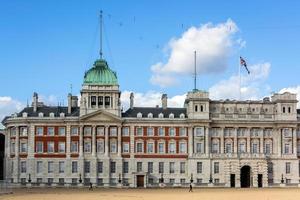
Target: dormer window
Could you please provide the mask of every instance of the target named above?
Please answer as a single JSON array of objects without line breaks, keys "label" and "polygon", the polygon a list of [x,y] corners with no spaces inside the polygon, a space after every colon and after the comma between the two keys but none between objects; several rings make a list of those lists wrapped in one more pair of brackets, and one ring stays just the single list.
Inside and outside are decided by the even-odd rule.
[{"label": "dormer window", "polygon": [[38,115],[39,117],[43,117],[44,115],[41,111]]},{"label": "dormer window", "polygon": [[54,117],[54,113],[52,111],[49,115],[49,117],[53,117],[52,118]]},{"label": "dormer window", "polygon": [[157,116],[160,118],[163,118],[164,117],[163,113],[161,113]]},{"label": "dormer window", "polygon": [[169,116],[169,118],[173,119],[174,118],[174,114],[172,112]]},{"label": "dormer window", "polygon": [[60,117],[65,117],[65,113],[60,113]]},{"label": "dormer window", "polygon": [[139,112],[137,115],[137,118],[142,118],[142,113]]},{"label": "dormer window", "polygon": [[151,113],[149,113],[148,116],[148,118],[153,118],[153,114]]},{"label": "dormer window", "polygon": [[23,114],[22,112],[22,117],[26,118],[28,115],[25,111]]},{"label": "dormer window", "polygon": [[185,118],[185,114],[183,113],[181,113],[180,116],[181,119]]}]

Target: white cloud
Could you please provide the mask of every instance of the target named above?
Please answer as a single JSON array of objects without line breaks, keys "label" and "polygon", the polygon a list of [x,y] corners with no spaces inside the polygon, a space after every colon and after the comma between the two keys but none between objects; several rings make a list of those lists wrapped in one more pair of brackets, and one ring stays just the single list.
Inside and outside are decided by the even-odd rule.
[{"label": "white cloud", "polygon": [[[279,91],[279,93],[290,92],[296,94],[297,94],[297,100],[300,101],[300,85],[297,86],[284,88]],[[299,101],[297,107],[300,108],[300,104]]]},{"label": "white cloud", "polygon": [[[267,63],[260,63],[255,65],[249,66],[250,71],[251,71],[250,75],[246,74],[241,75],[241,95],[242,99],[247,100],[259,99],[265,94],[270,92],[270,88],[265,82],[269,75],[271,67],[271,63],[265,62]],[[228,79],[220,81],[213,86],[209,90],[211,99],[239,99],[239,75],[233,75]]]},{"label": "white cloud", "polygon": [[[137,107],[154,107],[157,105],[161,106],[161,99],[162,93],[160,92],[153,91],[149,91],[145,93],[134,93],[134,106]],[[184,102],[186,95],[187,94],[182,94],[184,95],[178,95],[168,98],[168,107],[183,107]],[[129,108],[130,100],[130,93],[133,91],[128,91],[126,90],[122,92],[121,97],[121,101],[124,111],[128,109]]]},{"label": "white cloud", "polygon": [[[5,96],[0,96],[0,121],[2,121],[5,116],[9,116],[14,113],[17,112],[19,112],[25,106],[24,103],[21,102],[12,98],[13,97]],[[1,124],[0,127],[1,129]]]},{"label": "white cloud", "polygon": [[237,25],[230,19],[223,23],[212,25],[210,22],[199,27],[192,27],[182,34],[182,35],[179,39],[174,38],[170,40],[167,46],[168,58],[167,63],[159,62],[150,67],[153,73],[150,80],[152,84],[158,85],[162,87],[166,87],[174,85],[178,83],[178,78],[183,75],[193,74],[194,68],[194,51],[197,50],[197,73],[204,74],[223,72],[227,67],[228,58],[235,46],[240,47],[245,46],[245,42],[241,39],[235,39],[234,36],[238,29]]}]

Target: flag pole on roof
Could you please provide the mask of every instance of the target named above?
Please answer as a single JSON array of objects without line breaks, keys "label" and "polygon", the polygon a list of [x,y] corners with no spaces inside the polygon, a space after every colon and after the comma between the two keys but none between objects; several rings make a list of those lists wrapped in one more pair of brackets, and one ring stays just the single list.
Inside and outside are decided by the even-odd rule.
[{"label": "flag pole on roof", "polygon": [[241,66],[243,66],[246,70],[249,75],[250,73],[250,71],[247,66],[247,63],[240,55],[239,60],[239,98],[241,101]]},{"label": "flag pole on roof", "polygon": [[197,54],[195,50],[194,52],[194,91],[198,90],[197,89],[197,81],[196,83],[197,79],[197,75],[196,64],[196,54]]},{"label": "flag pole on roof", "polygon": [[104,11],[100,10],[100,58],[101,60],[103,55],[102,48],[102,29],[103,29],[102,25],[103,21],[103,17],[102,16],[103,12]]}]

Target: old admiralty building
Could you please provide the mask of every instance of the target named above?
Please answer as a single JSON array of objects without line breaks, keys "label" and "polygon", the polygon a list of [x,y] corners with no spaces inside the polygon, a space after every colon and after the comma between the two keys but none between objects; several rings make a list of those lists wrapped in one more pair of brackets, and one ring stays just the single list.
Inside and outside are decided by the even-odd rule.
[{"label": "old admiralty building", "polygon": [[298,186],[299,181],[300,129],[300,117],[297,113],[297,101],[296,95],[291,93],[275,94],[270,98],[254,101],[213,100],[209,98],[209,93],[201,90],[194,90],[187,93],[184,105],[178,108],[168,107],[167,94],[161,95],[161,106],[149,107],[135,107],[134,102],[134,93],[130,97],[130,108],[126,111],[121,111],[120,92],[116,73],[110,69],[105,60],[100,59],[95,61],[91,69],[85,73],[81,91],[81,97],[79,102],[77,96],[68,95],[68,106],[48,106],[39,101],[37,92],[33,94],[32,104],[21,111],[8,117],[3,120],[5,140],[4,176],[8,181],[18,185],[35,186],[80,186],[92,184],[101,187],[181,187],[188,186],[191,182],[194,186],[211,187],[249,187]]}]

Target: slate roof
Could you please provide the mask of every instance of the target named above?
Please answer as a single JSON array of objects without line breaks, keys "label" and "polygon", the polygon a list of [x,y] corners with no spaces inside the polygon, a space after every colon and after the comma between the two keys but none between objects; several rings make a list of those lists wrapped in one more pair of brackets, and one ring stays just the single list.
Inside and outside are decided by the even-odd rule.
[{"label": "slate roof", "polygon": [[126,112],[122,113],[122,117],[131,117],[136,118],[138,113],[142,113],[142,117],[145,118],[147,118],[149,113],[151,113],[153,114],[153,118],[158,118],[158,115],[163,112],[164,118],[169,118],[169,116],[172,112],[174,114],[174,118],[179,118],[181,113],[185,114],[185,118],[186,116],[186,108],[168,108],[164,109],[161,107],[134,107],[131,109],[130,107]]}]

